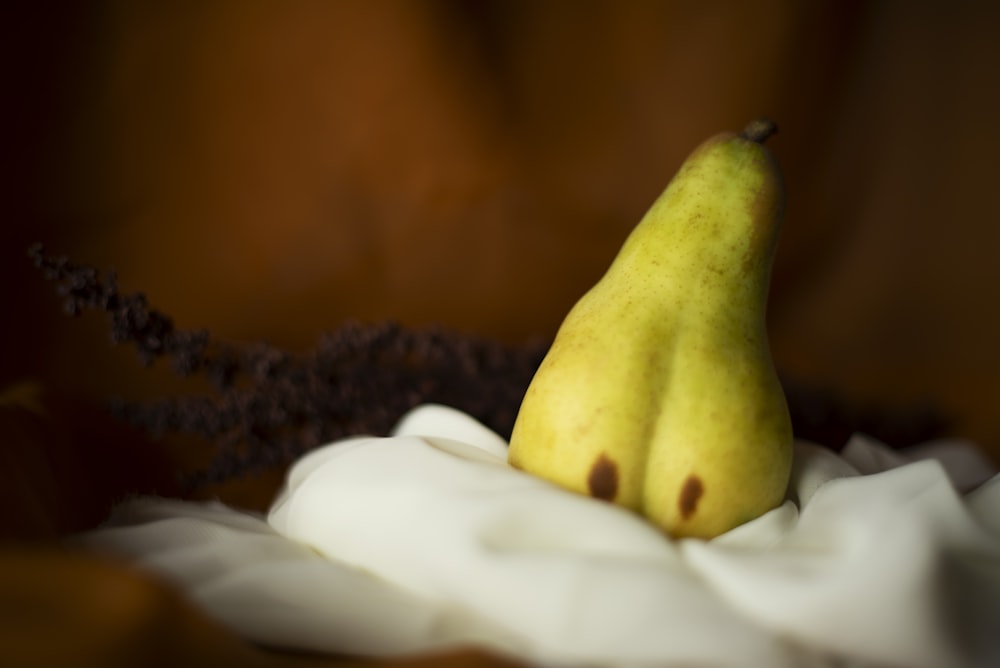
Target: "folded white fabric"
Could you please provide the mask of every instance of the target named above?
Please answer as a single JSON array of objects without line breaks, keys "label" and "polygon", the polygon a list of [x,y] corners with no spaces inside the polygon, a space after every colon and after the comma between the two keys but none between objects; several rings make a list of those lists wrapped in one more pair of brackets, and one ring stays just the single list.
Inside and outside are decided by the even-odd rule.
[{"label": "folded white fabric", "polygon": [[473,644],[552,666],[894,666],[938,668],[1000,665],[1000,475],[970,444],[946,440],[901,453],[857,435],[840,454],[808,443],[797,443],[792,483],[785,505],[712,541],[669,539],[630,511],[563,490],[505,465],[505,442],[463,413],[439,406],[423,406],[404,418],[390,438],[353,438],[318,449],[298,460],[266,518],[224,506],[145,498],[123,503],[101,529],[76,537],[80,544],[125,554],[179,584],[209,612],[252,641],[279,647],[369,655],[413,653]]}]

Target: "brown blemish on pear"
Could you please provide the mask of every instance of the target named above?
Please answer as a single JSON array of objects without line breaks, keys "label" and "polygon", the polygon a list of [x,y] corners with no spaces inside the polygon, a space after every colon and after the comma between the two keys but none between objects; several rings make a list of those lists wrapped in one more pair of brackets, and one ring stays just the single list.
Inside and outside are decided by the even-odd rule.
[{"label": "brown blemish on pear", "polygon": [[588,478],[588,490],[592,497],[608,501],[613,501],[618,492],[618,465],[604,453],[601,453],[592,466]]},{"label": "brown blemish on pear", "polygon": [[699,502],[704,493],[704,487],[700,477],[690,473],[683,483],[678,501],[678,505],[682,520],[688,520],[695,514]]}]

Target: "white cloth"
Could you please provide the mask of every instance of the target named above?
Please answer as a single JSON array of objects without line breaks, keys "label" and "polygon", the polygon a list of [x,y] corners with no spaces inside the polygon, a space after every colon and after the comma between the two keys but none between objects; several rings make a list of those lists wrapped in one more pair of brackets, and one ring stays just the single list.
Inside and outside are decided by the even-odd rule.
[{"label": "white cloth", "polygon": [[279,647],[381,656],[476,644],[547,666],[892,666],[937,668],[1000,666],[1000,475],[970,444],[942,440],[902,454],[857,435],[840,454],[799,441],[788,499],[781,507],[714,540],[670,540],[637,515],[607,503],[571,493],[506,466],[504,441],[464,414],[439,406],[424,406],[405,418],[390,438],[351,438],[310,452],[291,467],[285,487],[265,518],[221,505],[146,498],[122,504],[103,527],[76,538],[83,545],[126,554],[177,583],[213,615],[252,641]]}]

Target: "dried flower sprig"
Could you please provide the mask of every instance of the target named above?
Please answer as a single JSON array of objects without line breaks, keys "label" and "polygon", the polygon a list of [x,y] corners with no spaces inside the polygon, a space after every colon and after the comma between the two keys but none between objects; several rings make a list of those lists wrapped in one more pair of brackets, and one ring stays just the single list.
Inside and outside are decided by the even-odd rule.
[{"label": "dried flower sprig", "polygon": [[351,321],[322,336],[313,350],[297,356],[264,343],[236,344],[211,339],[207,330],[177,330],[171,318],[150,307],[143,293],[122,294],[113,270],[103,279],[93,267],[77,264],[64,257],[49,257],[38,244],[28,252],[47,279],[56,281],[69,315],[97,309],[109,313],[112,341],[133,344],[143,364],[149,365],[158,358],[167,358],[181,375],[203,374],[215,385],[216,395],[170,397],[144,404],[116,401],[112,405],[114,414],[157,435],[179,432],[200,435],[216,444],[216,456],[208,468],[195,476],[199,485],[289,462],[300,453],[334,439],[355,434],[385,435],[404,412],[421,403],[440,402],[465,411],[499,433],[509,435],[522,396],[548,345],[541,341],[514,346],[437,327],[410,329],[393,322],[369,324]]}]

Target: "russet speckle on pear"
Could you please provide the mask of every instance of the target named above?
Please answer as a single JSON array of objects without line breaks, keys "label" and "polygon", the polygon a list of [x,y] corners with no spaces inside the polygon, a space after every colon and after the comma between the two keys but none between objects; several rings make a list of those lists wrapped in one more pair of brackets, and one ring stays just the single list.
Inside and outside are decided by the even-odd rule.
[{"label": "russet speckle on pear", "polygon": [[670,535],[712,538],[781,504],[790,475],[792,434],[785,398],[770,356],[765,321],[767,295],[782,215],[784,195],[779,166],[761,142],[775,129],[768,121],[752,122],[742,134],[723,133],[696,148],[624,243],[605,275],[572,307],[524,397],[511,438],[509,463],[579,493],[621,505],[644,515]]}]

